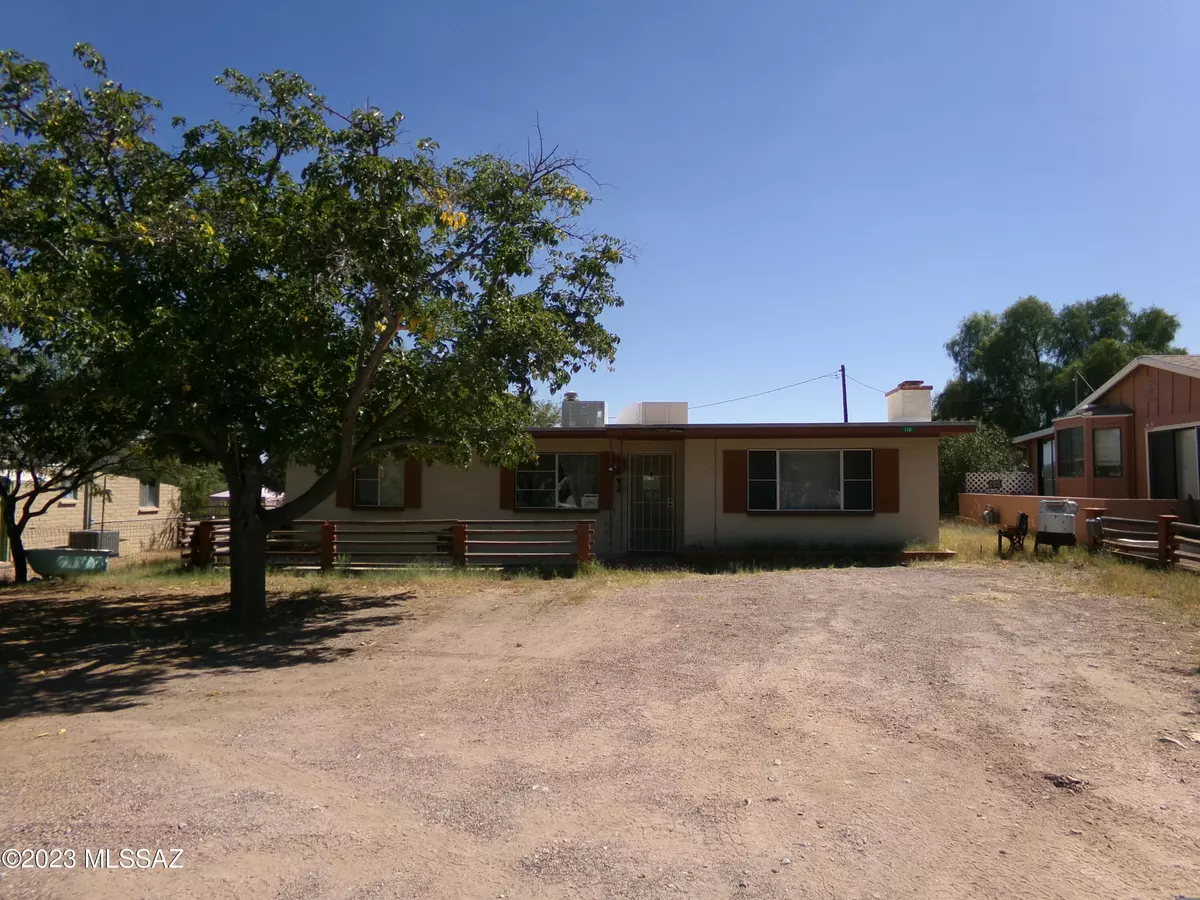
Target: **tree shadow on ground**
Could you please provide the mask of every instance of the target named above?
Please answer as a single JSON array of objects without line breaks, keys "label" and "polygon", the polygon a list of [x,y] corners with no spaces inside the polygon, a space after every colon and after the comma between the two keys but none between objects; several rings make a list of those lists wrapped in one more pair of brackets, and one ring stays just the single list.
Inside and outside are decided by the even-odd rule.
[{"label": "tree shadow on ground", "polygon": [[0,596],[0,719],[32,714],[118,710],[135,704],[139,698],[157,692],[167,680],[193,673],[330,663],[354,652],[355,647],[336,640],[351,634],[399,624],[412,617],[404,608],[412,594],[398,593],[381,596],[352,596],[317,589],[273,595],[263,627],[250,633],[233,628],[228,617],[229,594],[180,593],[125,597],[78,597],[33,588],[15,596]]}]

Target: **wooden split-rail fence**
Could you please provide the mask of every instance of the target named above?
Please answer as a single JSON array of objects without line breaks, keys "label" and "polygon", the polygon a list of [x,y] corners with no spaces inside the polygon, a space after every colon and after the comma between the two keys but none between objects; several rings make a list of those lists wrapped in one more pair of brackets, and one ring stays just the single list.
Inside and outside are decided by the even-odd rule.
[{"label": "wooden split-rail fence", "polygon": [[1102,510],[1097,510],[1100,514],[1093,519],[1100,524],[1091,539],[1093,548],[1103,550],[1123,559],[1169,568],[1175,568],[1200,574],[1200,525],[1184,523],[1174,515],[1160,515],[1155,521],[1104,516]]},{"label": "wooden split-rail fence", "polygon": [[[340,521],[300,520],[267,535],[267,565],[308,570],[362,570],[396,568],[421,564],[500,567],[533,566],[576,567],[594,558],[594,521],[590,520],[418,520]],[[229,564],[230,528],[228,519],[181,522],[179,540],[184,563],[199,567]]]}]

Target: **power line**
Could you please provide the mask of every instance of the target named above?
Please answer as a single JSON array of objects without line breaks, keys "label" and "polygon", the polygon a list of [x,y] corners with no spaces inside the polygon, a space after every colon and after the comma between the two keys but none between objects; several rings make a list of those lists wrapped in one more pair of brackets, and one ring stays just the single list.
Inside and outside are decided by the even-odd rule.
[{"label": "power line", "polygon": [[825,378],[838,377],[839,373],[835,371],[798,382],[747,395],[699,405],[689,406],[689,410],[701,409],[730,403],[753,398],[785,390],[820,380]]},{"label": "power line", "polygon": [[875,391],[882,394],[886,394],[886,391],[877,388],[867,384],[847,374],[847,378],[852,381],[862,386]]}]

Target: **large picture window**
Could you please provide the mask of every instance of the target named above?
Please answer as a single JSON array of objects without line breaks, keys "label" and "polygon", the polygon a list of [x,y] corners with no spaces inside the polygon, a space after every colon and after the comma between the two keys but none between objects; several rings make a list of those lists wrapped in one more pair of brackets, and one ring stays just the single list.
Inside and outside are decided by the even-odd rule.
[{"label": "large picture window", "polygon": [[749,450],[748,455],[748,480],[747,509],[751,511],[776,511],[799,510],[824,511],[873,511],[873,459],[871,450],[821,450],[817,451]]},{"label": "large picture window", "polygon": [[535,460],[518,468],[515,475],[516,505],[517,509],[597,509],[599,505],[599,454],[553,453],[541,453]]},{"label": "large picture window", "polygon": [[1121,428],[1094,428],[1093,433],[1093,452],[1094,474],[1098,477],[1120,477],[1122,473],[1122,453]]},{"label": "large picture window", "polygon": [[369,464],[355,468],[353,506],[358,507],[404,508],[404,460],[386,459],[377,464]]},{"label": "large picture window", "polygon": [[1058,476],[1063,477],[1082,477],[1084,473],[1084,461],[1083,426],[1059,430],[1057,436],[1057,446]]}]

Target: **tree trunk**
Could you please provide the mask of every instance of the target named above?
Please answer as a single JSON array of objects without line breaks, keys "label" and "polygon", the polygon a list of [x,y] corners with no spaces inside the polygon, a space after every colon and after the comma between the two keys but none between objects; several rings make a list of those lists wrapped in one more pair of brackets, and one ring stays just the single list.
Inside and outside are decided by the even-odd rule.
[{"label": "tree trunk", "polygon": [[262,621],[266,611],[266,530],[261,514],[261,476],[257,469],[247,469],[238,473],[238,477],[228,478],[230,491],[230,613],[235,621],[245,627],[252,627]]},{"label": "tree trunk", "polygon": [[15,503],[12,498],[6,497],[0,503],[3,508],[4,527],[9,545],[9,549],[14,570],[14,582],[18,584],[28,583],[28,564],[22,536],[23,527],[18,527],[15,514]]}]

